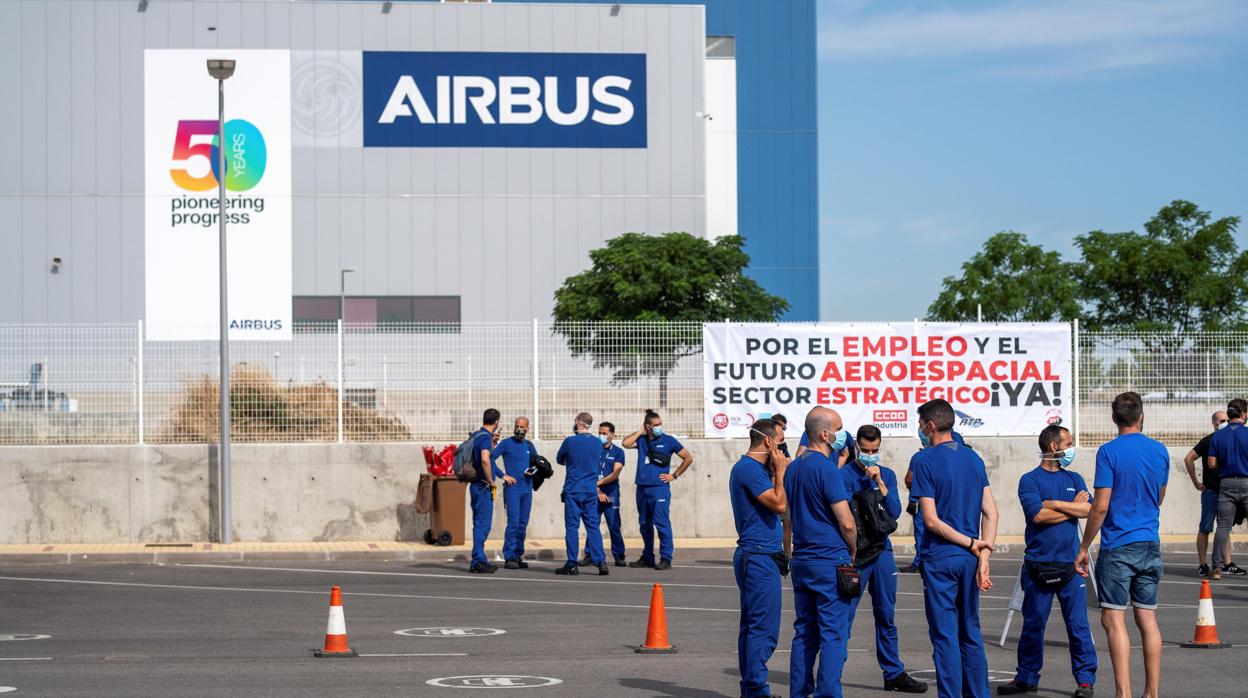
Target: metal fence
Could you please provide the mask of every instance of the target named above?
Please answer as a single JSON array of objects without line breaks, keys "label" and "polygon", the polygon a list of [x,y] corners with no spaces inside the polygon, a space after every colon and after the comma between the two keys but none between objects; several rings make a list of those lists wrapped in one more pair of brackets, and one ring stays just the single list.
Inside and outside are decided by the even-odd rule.
[{"label": "metal fence", "polygon": [[[569,432],[574,414],[585,409],[625,433],[638,428],[645,407],[661,409],[668,432],[692,436],[702,434],[703,398],[701,327],[698,323],[577,323],[530,322],[391,325],[298,324],[290,341],[232,342],[232,431],[237,441],[452,441],[478,425],[482,408],[497,407],[507,420],[519,415],[531,416],[535,433],[548,438]],[[215,441],[219,430],[217,342],[176,342],[147,340],[141,324],[125,325],[0,325],[0,444],[199,443]],[[1114,436],[1108,405],[1114,394],[1130,388],[1146,399],[1146,431],[1179,446],[1209,431],[1209,415],[1233,397],[1248,395],[1248,332],[1176,335],[1076,332],[1078,371],[1077,423],[1082,443],[1095,444]]]}]

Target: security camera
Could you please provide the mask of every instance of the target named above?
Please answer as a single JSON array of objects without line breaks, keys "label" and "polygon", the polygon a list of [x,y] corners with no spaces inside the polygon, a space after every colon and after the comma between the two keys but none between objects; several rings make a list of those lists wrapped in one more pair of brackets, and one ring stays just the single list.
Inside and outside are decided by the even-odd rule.
[{"label": "security camera", "polygon": [[56,256],[52,258],[52,262],[53,266],[58,266],[62,264],[62,258],[58,256]]},{"label": "security camera", "polygon": [[713,120],[713,116],[707,112],[699,111],[695,113],[696,117],[704,119],[708,121]]}]

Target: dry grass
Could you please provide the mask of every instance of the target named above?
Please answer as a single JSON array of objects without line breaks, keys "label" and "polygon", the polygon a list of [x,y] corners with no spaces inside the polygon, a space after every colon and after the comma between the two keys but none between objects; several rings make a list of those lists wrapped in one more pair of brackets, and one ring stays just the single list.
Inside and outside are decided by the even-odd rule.
[{"label": "dry grass", "polygon": [[[231,371],[231,439],[245,442],[335,441],[337,437],[337,389],[325,383],[282,386],[265,369],[237,364]],[[185,382],[182,394],[172,412],[168,426],[161,433],[158,440],[167,442],[198,443],[217,441],[220,428],[220,388],[218,382],[206,376]],[[412,439],[409,430],[399,418],[344,401],[343,410],[344,438],[355,441],[401,441]]]}]

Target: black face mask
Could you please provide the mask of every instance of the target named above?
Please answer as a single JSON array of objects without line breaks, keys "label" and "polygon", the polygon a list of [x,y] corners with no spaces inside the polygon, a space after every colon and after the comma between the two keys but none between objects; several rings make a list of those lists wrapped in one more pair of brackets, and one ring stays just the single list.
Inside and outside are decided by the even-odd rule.
[{"label": "black face mask", "polygon": [[514,438],[521,441],[525,440],[526,434],[527,436],[527,431],[520,429],[514,429]]}]

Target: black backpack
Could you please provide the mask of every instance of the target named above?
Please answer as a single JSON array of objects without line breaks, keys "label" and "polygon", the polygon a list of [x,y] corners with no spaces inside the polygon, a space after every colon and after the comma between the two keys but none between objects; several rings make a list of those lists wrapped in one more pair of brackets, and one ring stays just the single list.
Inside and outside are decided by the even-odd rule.
[{"label": "black backpack", "polygon": [[885,550],[888,538],[898,527],[897,519],[890,515],[885,506],[885,498],[880,491],[872,488],[857,491],[849,502],[857,527],[857,556],[854,564],[860,567],[873,561]]}]

